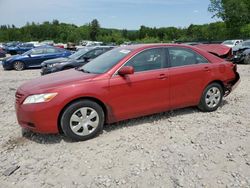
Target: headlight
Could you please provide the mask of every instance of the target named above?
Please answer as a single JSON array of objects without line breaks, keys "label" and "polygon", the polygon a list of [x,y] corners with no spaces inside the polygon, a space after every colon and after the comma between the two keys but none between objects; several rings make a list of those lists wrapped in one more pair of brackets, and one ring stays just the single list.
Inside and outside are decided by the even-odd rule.
[{"label": "headlight", "polygon": [[53,67],[57,65],[57,63],[53,63],[55,64],[49,64],[48,67]]},{"label": "headlight", "polygon": [[24,101],[23,104],[28,104],[37,103],[48,102],[54,98],[57,94],[58,93],[47,93],[45,94],[40,94],[28,96]]}]

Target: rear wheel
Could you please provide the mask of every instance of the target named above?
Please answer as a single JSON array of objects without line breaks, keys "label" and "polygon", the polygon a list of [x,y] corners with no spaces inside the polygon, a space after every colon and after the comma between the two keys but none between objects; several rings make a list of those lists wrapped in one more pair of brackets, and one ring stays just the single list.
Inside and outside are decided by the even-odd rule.
[{"label": "rear wheel", "polygon": [[88,100],[81,100],[83,101],[78,101],[73,103],[67,107],[65,111],[63,113],[61,119],[61,127],[65,135],[73,140],[77,141],[81,141],[93,138],[94,137],[101,131],[102,131],[104,122],[104,113],[102,107],[96,103],[92,101]]},{"label": "rear wheel", "polygon": [[221,104],[223,96],[223,90],[221,85],[217,83],[213,83],[209,85],[208,85],[204,91],[199,104],[198,107],[201,110],[205,112],[211,112],[217,110],[217,109]]},{"label": "rear wheel", "polygon": [[24,70],[25,68],[25,64],[24,63],[20,61],[15,61],[17,62],[14,62],[13,66],[15,70],[20,71]]}]

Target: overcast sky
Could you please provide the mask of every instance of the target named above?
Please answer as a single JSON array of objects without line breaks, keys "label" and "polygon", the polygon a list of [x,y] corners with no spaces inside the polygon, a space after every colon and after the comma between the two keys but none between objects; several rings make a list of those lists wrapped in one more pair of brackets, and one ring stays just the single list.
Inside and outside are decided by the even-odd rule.
[{"label": "overcast sky", "polygon": [[73,23],[77,25],[82,25],[88,23],[95,18],[98,19],[102,27],[110,28],[129,29],[137,29],[142,25],[153,27],[170,27],[168,26],[184,27],[190,25],[191,23],[196,24],[200,24],[213,22],[217,20],[211,18],[211,14],[207,10],[209,4],[209,0],[0,0],[0,25],[6,24],[20,26],[32,21],[41,23],[45,21],[51,21],[57,18],[60,22]]}]

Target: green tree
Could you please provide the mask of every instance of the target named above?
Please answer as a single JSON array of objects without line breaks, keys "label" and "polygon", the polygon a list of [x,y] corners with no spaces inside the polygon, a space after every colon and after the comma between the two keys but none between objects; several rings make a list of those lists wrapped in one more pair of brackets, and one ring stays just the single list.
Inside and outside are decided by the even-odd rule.
[{"label": "green tree", "polygon": [[226,24],[226,25],[230,32],[230,37],[239,37],[240,35],[240,28],[246,24],[250,23],[250,1],[248,0],[210,0],[210,4],[208,10],[213,13],[213,17],[217,17],[222,19]]},{"label": "green tree", "polygon": [[100,31],[100,25],[97,19],[94,19],[90,24],[90,39],[94,41],[96,41],[99,33]]}]

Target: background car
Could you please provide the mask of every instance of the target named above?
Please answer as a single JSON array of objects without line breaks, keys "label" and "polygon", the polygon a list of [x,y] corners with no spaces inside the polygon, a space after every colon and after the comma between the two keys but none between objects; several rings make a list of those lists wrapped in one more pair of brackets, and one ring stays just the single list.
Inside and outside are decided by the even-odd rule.
[{"label": "background car", "polygon": [[104,123],[111,123],[124,120],[161,112],[173,109],[191,106],[198,106],[200,110],[207,112],[211,112],[216,110],[221,105],[223,96],[228,95],[239,82],[239,75],[237,72],[237,65],[222,59],[200,49],[188,45],[160,44],[144,45],[133,45],[125,47],[116,48],[96,58],[78,69],[73,69],[49,75],[46,75],[28,82],[19,87],[16,93],[16,111],[18,122],[24,129],[29,129],[35,132],[46,133],[57,133],[61,131],[68,137],[74,140],[86,140],[94,137],[102,130]]},{"label": "background car", "polygon": [[0,58],[2,58],[6,56],[6,52],[1,48],[0,49]]},{"label": "background car", "polygon": [[35,46],[31,43],[10,43],[10,44],[5,46],[4,49],[6,52],[7,53],[12,55],[21,54],[34,48]]},{"label": "background car", "polygon": [[223,45],[227,46],[231,48],[242,43],[244,41],[241,39],[237,39],[239,40],[227,40],[222,43],[222,45]]},{"label": "background car", "polygon": [[244,41],[240,44],[234,47],[233,46],[232,52],[233,50],[233,61],[236,63],[250,64],[250,40],[245,40],[247,41]]},{"label": "background car", "polygon": [[109,46],[101,46],[97,47],[86,47],[82,49],[79,50],[70,56],[66,58],[58,58],[45,61],[42,64],[42,69],[41,74],[43,75],[47,74],[64,70],[72,68],[79,67],[87,63],[93,59],[106,52],[114,48],[115,47]]},{"label": "background car", "polygon": [[19,44],[22,44],[20,42],[16,41],[11,41],[13,42],[4,43],[2,48],[5,52],[9,54],[14,55],[16,54],[16,49]]},{"label": "background car", "polygon": [[5,70],[9,70],[14,69],[20,71],[26,68],[30,68],[41,67],[41,63],[46,60],[56,58],[63,57],[67,57],[73,53],[69,51],[64,49],[52,47],[50,46],[43,46],[45,47],[41,47],[33,48],[33,49],[26,52],[21,55],[17,55],[7,58],[4,59],[2,63],[2,65]]}]

